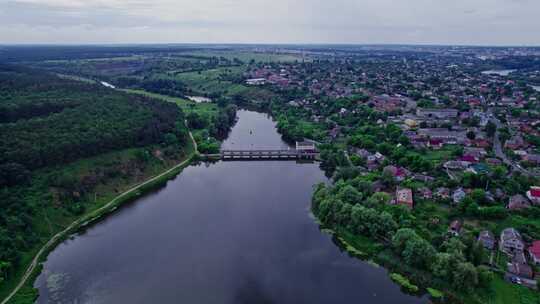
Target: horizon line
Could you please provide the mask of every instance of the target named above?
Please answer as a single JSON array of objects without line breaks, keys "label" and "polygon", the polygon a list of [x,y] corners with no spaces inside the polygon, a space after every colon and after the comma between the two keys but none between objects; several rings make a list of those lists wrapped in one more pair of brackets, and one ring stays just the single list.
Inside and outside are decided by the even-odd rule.
[{"label": "horizon line", "polygon": [[520,45],[512,44],[453,44],[431,43],[323,43],[325,42],[317,43],[308,42],[296,43],[287,43],[255,42],[251,43],[241,42],[229,42],[225,43],[219,42],[206,42],[202,43],[196,42],[154,42],[126,43],[112,43],[108,42],[102,43],[38,43],[33,42],[15,43],[4,43],[0,42],[0,46],[4,47],[23,46],[61,46],[66,47],[89,46],[202,46],[286,46],[395,46],[435,47],[463,47],[496,48],[540,48],[540,44],[524,44]]}]

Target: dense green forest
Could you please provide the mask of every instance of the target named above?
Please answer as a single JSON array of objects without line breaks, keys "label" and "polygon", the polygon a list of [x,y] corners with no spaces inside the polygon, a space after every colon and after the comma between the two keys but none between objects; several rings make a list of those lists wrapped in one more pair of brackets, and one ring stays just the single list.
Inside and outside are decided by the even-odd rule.
[{"label": "dense green forest", "polygon": [[120,187],[135,181],[149,171],[163,167],[168,161],[181,157],[187,138],[183,112],[177,105],[138,95],[132,95],[98,85],[62,78],[46,72],[10,65],[0,65],[0,210],[0,283],[11,278],[19,265],[23,256],[31,250],[50,233],[56,231],[72,218],[81,214],[106,193],[117,193]]},{"label": "dense green forest", "polygon": [[[182,114],[180,109],[172,104],[157,102],[141,96],[128,95],[99,86],[59,78],[48,74],[42,75],[29,74],[23,71],[5,70],[0,73],[0,86],[2,93],[2,109],[11,109],[5,120],[17,122],[1,124],[0,129],[0,164],[16,163],[31,169],[62,163],[116,149],[137,146],[142,146],[163,141],[167,133],[182,133]],[[45,117],[39,117],[46,113],[51,114]],[[37,119],[23,119],[33,117]]]}]

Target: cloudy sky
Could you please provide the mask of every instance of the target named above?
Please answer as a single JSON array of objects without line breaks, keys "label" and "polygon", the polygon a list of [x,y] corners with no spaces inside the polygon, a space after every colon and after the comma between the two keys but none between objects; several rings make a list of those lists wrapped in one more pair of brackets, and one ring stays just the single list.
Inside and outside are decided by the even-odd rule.
[{"label": "cloudy sky", "polygon": [[0,43],[58,43],[67,44],[90,43],[348,43],[353,44],[400,43],[440,44],[507,45],[540,45],[540,0],[0,0]]}]

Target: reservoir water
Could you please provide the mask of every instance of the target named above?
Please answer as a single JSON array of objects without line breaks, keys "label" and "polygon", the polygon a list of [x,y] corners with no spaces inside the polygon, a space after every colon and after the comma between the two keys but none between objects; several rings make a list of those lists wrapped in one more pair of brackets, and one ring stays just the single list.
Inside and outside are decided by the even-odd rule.
[{"label": "reservoir water", "polygon": [[[190,166],[159,190],[135,201],[104,220],[61,244],[49,255],[42,272],[34,284],[41,294],[36,303],[207,303],[212,304],[255,303],[383,303],[426,303],[426,300],[404,294],[389,278],[385,270],[350,257],[334,244],[330,236],[320,231],[309,211],[311,194],[314,184],[327,181],[316,163],[303,164],[292,161],[234,161]],[[238,111],[239,120],[222,146],[229,148],[274,148],[287,146],[275,129],[275,123],[265,114],[248,111]]]}]

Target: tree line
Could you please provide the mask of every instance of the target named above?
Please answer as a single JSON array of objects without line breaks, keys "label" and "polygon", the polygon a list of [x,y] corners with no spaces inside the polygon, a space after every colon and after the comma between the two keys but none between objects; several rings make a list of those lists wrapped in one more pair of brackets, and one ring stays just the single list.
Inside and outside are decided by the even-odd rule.
[{"label": "tree line", "polygon": [[383,243],[390,251],[390,256],[402,261],[410,268],[426,274],[422,279],[435,284],[440,284],[446,289],[451,289],[459,291],[471,291],[475,288],[487,287],[493,275],[486,267],[481,265],[484,252],[482,246],[472,238],[465,238],[451,237],[446,235],[436,239],[431,239],[416,230],[417,225],[421,225],[416,215],[404,206],[389,205],[391,197],[385,193],[373,193],[371,189],[371,182],[359,177],[352,180],[346,181],[340,180],[333,186],[319,185],[314,192],[312,207],[313,212],[324,226],[336,229],[344,229],[352,234],[367,236],[375,242]]}]

